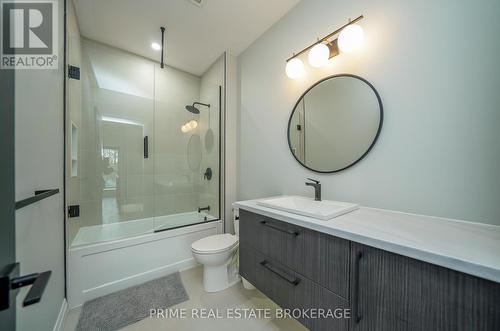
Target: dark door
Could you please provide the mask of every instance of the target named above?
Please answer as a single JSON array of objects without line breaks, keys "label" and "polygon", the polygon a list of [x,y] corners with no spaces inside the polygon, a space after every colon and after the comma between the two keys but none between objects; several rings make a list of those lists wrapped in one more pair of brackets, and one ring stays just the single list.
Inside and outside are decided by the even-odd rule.
[{"label": "dark door", "polygon": [[16,237],[15,210],[19,209],[59,192],[58,188],[54,190],[34,191],[35,196],[15,202],[15,127],[14,123],[15,117],[14,80],[15,74],[14,70],[0,69],[0,136],[2,155],[0,162],[0,329],[6,331],[16,330],[16,297],[21,287],[30,286],[28,292],[22,299],[22,306],[26,307],[40,302],[52,271],[22,275],[19,275],[20,265],[16,258]]},{"label": "dark door", "polygon": [[407,293],[408,259],[402,256],[352,242],[352,266],[351,275],[352,296],[351,303],[352,307],[351,330],[358,331],[391,331],[418,330],[409,326],[408,319],[409,315],[408,304],[409,297]]},{"label": "dark door", "polygon": [[500,310],[498,306],[500,299],[500,284],[435,265],[359,244],[353,243],[351,256],[353,257],[352,280],[352,330],[357,331],[365,330],[402,331],[466,331],[470,330],[479,331],[500,330]]},{"label": "dark door", "polygon": [[15,292],[10,292],[10,282],[5,281],[16,271],[12,268],[15,262],[15,194],[14,171],[15,164],[14,151],[14,116],[15,112],[14,103],[14,70],[0,70],[0,140],[2,143],[2,158],[0,162],[0,271],[2,291],[0,300],[0,324],[3,330],[15,330]]}]

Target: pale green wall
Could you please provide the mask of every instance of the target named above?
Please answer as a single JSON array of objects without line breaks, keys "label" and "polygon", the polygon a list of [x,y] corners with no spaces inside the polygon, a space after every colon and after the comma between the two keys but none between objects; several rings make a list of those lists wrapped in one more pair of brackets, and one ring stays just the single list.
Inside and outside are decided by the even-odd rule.
[{"label": "pale green wall", "polygon": [[[368,206],[496,224],[500,225],[500,92],[500,68],[498,64],[500,20],[496,17],[500,9],[499,1],[439,1],[355,0],[351,1],[329,0],[307,0],[301,2],[243,53],[240,57],[240,116],[239,199],[263,197],[282,193],[312,195],[312,191],[304,186],[304,177],[314,177],[323,181],[323,198],[356,202]],[[367,158],[352,168],[338,174],[320,175],[307,171],[294,160],[288,149],[286,136],[288,119],[293,106],[304,90],[319,79],[335,73],[353,73],[368,79],[380,92],[385,108],[385,122],[379,141]],[[338,56],[328,67],[313,69],[306,64],[306,76],[294,82],[285,76],[285,59],[321,36],[334,30],[350,18],[361,14],[367,17],[361,22],[366,34],[365,48],[356,54]]]}]

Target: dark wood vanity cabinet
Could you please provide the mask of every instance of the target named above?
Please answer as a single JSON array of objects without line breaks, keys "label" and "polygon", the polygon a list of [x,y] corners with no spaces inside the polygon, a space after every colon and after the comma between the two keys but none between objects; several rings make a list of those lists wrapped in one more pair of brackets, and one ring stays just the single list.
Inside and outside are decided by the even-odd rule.
[{"label": "dark wood vanity cabinet", "polygon": [[431,264],[290,224],[240,209],[240,274],[284,309],[306,309],[310,308],[336,310],[349,309],[350,318],[298,318],[300,322],[311,330],[362,330],[387,331],[418,330],[425,331],[450,330],[493,331],[500,330],[500,284]]}]

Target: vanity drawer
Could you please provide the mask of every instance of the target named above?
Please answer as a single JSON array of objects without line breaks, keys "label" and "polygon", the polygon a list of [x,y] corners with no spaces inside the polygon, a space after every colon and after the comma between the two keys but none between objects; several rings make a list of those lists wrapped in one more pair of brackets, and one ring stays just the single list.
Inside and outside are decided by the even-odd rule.
[{"label": "vanity drawer", "polygon": [[240,243],[240,273],[241,275],[282,308],[293,308],[295,287],[299,284],[301,280],[295,272],[275,261],[263,255],[247,245]]},{"label": "vanity drawer", "polygon": [[[258,252],[248,245],[240,243],[240,274],[283,309],[289,309],[293,316],[300,322],[311,330],[348,330],[349,320],[340,316],[345,310],[349,308],[349,302],[334,293],[276,261]],[[326,313],[322,316],[329,316],[324,318],[318,318],[318,313],[321,309]],[[311,318],[312,314],[316,314],[316,318]],[[330,310],[331,314],[325,314]]]},{"label": "vanity drawer", "polygon": [[315,265],[314,257],[319,253],[319,238],[313,231],[297,226],[243,210],[240,210],[240,241],[249,245],[259,252],[298,272],[305,272],[305,276],[309,276],[313,272]]},{"label": "vanity drawer", "polygon": [[323,286],[344,298],[348,299],[349,283],[350,241],[280,221],[244,210],[240,210],[240,242],[253,248],[257,251]]},{"label": "vanity drawer", "polygon": [[295,307],[300,308],[305,312],[309,309],[314,309],[318,313],[321,309],[327,317],[321,318],[317,315],[316,318],[303,318],[298,320],[312,331],[329,331],[336,330],[343,331],[349,329],[350,315],[350,306],[348,301],[316,283],[306,278],[297,287],[295,291]]}]

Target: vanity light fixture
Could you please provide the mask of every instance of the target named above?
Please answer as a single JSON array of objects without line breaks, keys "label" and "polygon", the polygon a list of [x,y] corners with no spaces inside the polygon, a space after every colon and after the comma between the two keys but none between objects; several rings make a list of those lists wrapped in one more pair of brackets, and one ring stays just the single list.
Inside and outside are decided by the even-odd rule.
[{"label": "vanity light fixture", "polygon": [[[294,54],[286,60],[286,73],[289,78],[294,79],[299,78],[304,72],[303,62],[298,57],[309,50],[308,59],[310,65],[314,67],[320,67],[324,65],[333,57],[339,54],[340,51],[348,53],[356,50],[360,48],[364,40],[364,33],[362,28],[356,23],[365,17],[361,14],[360,16],[349,22],[323,38],[319,38],[316,42],[303,49],[299,52]],[[339,33],[338,38],[330,39]]]},{"label": "vanity light fixture", "polygon": [[286,73],[289,78],[294,79],[298,78],[302,75],[304,71],[304,67],[303,63],[300,59],[296,58],[293,58],[288,61],[287,60],[286,69]]},{"label": "vanity light fixture", "polygon": [[350,52],[354,51],[358,49],[362,46],[364,39],[364,31],[359,25],[355,24],[351,24],[344,28],[341,32],[338,38],[338,43],[339,49],[343,52]]},{"label": "vanity light fixture", "polygon": [[317,68],[322,66],[326,64],[328,61],[330,57],[330,50],[328,46],[323,43],[319,43],[314,46],[313,46],[309,52],[308,56],[309,64],[312,66]]}]

